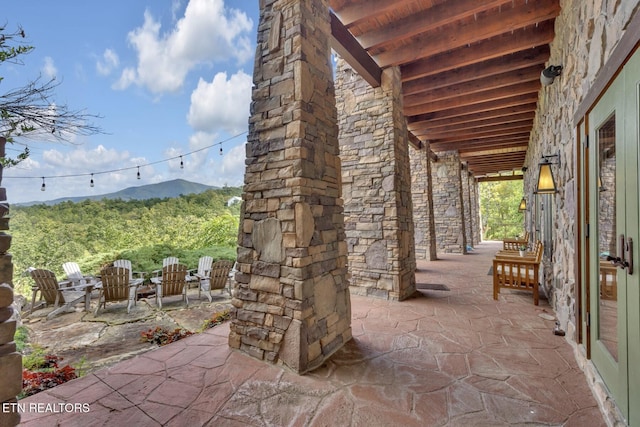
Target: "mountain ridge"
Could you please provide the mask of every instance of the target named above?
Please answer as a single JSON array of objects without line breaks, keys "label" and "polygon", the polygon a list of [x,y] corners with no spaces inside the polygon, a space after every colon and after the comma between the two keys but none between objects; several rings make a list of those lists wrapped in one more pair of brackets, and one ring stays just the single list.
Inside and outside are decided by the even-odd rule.
[{"label": "mountain ridge", "polygon": [[142,200],[154,198],[171,198],[180,196],[182,194],[196,194],[201,193],[210,189],[217,189],[220,187],[210,186],[181,179],[175,179],[158,183],[139,186],[132,186],[115,192],[98,195],[93,195],[70,197],[66,197],[45,201],[36,201],[14,204],[17,206],[29,206],[41,204],[48,205],[54,205],[69,201],[77,203],[87,200],[120,199],[125,201],[130,200]]}]

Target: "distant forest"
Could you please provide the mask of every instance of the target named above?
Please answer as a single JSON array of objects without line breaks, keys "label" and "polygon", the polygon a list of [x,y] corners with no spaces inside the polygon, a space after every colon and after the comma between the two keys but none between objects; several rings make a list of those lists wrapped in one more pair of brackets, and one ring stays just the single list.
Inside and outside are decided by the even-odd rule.
[{"label": "distant forest", "polygon": [[238,187],[227,187],[173,198],[125,201],[119,200],[84,201],[79,203],[65,202],[50,206],[42,204],[25,207],[12,207],[9,233],[13,236],[11,250],[14,266],[14,284],[18,293],[30,295],[31,279],[22,273],[29,267],[51,269],[61,280],[64,276],[61,264],[68,261],[78,262],[84,274],[98,274],[101,267],[121,258],[132,260],[133,270],[149,272],[161,268],[163,259],[168,256],[176,256],[190,268],[196,268],[200,256],[209,255],[216,259],[235,259],[240,207],[239,202],[227,207],[227,201],[234,196],[241,196],[242,190]]}]

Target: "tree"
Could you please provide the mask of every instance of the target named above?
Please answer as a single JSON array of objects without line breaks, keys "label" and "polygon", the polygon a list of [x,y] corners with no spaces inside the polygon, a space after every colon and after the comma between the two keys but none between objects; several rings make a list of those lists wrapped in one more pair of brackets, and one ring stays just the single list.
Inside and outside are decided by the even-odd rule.
[{"label": "tree", "polygon": [[500,181],[496,182],[484,182],[480,184],[480,207],[483,223],[484,239],[500,239],[516,237],[522,234],[524,229],[524,215],[517,210],[523,194],[522,181]]},{"label": "tree", "polygon": [[[25,85],[8,91],[0,96],[0,136],[4,136],[8,142],[14,142],[15,137],[52,139],[59,142],[70,141],[71,135],[90,135],[102,132],[100,128],[94,125],[91,121],[100,117],[87,113],[83,110],[72,110],[66,104],[58,105],[53,101],[54,90],[62,83],[53,78],[45,82],[40,76]],[[24,40],[26,36],[24,30],[19,27],[15,32],[8,32],[3,25],[0,29],[0,65],[6,62],[15,64],[24,65],[20,58],[34,50],[33,46],[25,44]],[[24,151],[14,159],[6,157],[0,158],[0,162],[6,166],[14,165],[27,158],[29,154],[28,146]],[[4,80],[0,76],[0,83]]]}]

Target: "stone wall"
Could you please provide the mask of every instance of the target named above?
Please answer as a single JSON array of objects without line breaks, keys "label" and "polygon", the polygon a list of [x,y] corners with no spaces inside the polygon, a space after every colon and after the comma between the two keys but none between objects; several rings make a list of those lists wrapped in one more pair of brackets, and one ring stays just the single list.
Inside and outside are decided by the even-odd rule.
[{"label": "stone wall", "polygon": [[432,166],[434,215],[438,250],[447,253],[453,253],[466,254],[466,236],[464,212],[460,157],[457,151],[437,152],[438,159]]},{"label": "stone wall", "polygon": [[560,153],[560,166],[553,164],[552,168],[559,192],[554,195],[553,240],[553,257],[550,261],[551,273],[544,279],[552,302],[564,329],[574,319],[575,253],[573,246],[564,243],[573,240],[576,232],[575,216],[576,202],[574,168],[578,146],[573,116],[615,47],[640,2],[636,0],[622,2],[615,0],[561,0],[561,12],[555,23],[556,34],[551,46],[551,54],[548,64],[562,64],[564,68],[562,73],[551,86],[542,86],[525,164],[529,168],[525,175],[524,187],[528,202],[534,200],[533,193],[536,183],[539,163],[543,155]]},{"label": "stone wall", "polygon": [[407,128],[402,106],[400,70],[396,67],[383,70],[381,87],[374,88],[354,72],[344,60],[338,58],[336,76],[336,94],[339,117],[339,134],[344,200],[345,225],[347,240],[351,291],[355,293],[396,300],[402,300],[415,294],[415,255],[413,213],[411,194],[411,180]]},{"label": "stone wall", "polygon": [[[576,330],[582,325],[574,325],[576,305],[574,296],[577,285],[575,274],[576,265],[574,245],[566,242],[573,242],[577,231],[575,220],[577,199],[574,171],[579,146],[573,117],[578,107],[587,94],[597,76],[602,70],[640,4],[639,0],[560,0],[561,12],[555,22],[555,38],[551,45],[551,56],[547,64],[563,64],[564,70],[552,85],[542,87],[530,142],[525,163],[528,168],[524,182],[527,199],[533,209],[533,193],[536,183],[539,163],[542,155],[560,153],[560,165],[551,166],[559,192],[554,195],[553,236],[552,258],[546,261],[544,283],[546,292],[561,324],[570,340],[577,342]],[[621,421],[605,392],[606,388],[595,373],[589,381],[595,384],[596,396],[600,400],[610,425]],[[589,372],[594,373],[593,365],[583,361]],[[584,360],[584,353],[578,349],[576,355]]]},{"label": "stone wall", "polygon": [[328,2],[324,0],[261,0],[253,88],[237,261],[240,272],[236,274],[229,345],[259,359],[283,364],[300,373],[316,368],[351,338],[351,316],[341,190],[337,122],[329,43],[330,28]]},{"label": "stone wall", "polygon": [[[22,391],[22,359],[21,354],[17,352],[14,338],[17,324],[13,314],[13,267],[11,254],[7,253],[11,242],[11,236],[5,233],[8,228],[8,218],[6,224],[0,221],[0,403],[3,409],[0,413],[0,426],[16,426],[20,420],[20,414],[16,411],[12,411],[11,403],[17,403],[16,396]],[[0,218],[5,218],[9,211],[9,206],[7,202],[5,188],[0,187]],[[6,141],[5,137],[0,137],[0,157],[4,157]],[[2,165],[0,165],[0,184],[2,179]],[[6,403],[9,410],[4,410]]]},{"label": "stone wall", "polygon": [[432,181],[431,162],[429,154],[430,150],[430,146],[427,141],[420,150],[416,149],[412,146],[409,147],[411,175],[412,202],[414,211],[413,215],[414,223],[414,238],[416,255],[416,259],[422,259],[432,261],[437,259],[437,244],[435,234],[435,223],[433,211],[433,194]]},{"label": "stone wall", "polygon": [[472,218],[471,218],[473,230],[473,241],[472,246],[479,244],[482,240],[481,235],[482,237],[480,222],[479,192],[477,180],[472,176],[470,176],[470,184],[472,212]]}]

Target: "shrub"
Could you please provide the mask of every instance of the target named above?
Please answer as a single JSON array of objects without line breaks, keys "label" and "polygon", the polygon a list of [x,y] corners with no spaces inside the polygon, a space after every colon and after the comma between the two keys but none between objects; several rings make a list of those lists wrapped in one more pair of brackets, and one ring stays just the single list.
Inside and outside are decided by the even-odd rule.
[{"label": "shrub", "polygon": [[230,313],[228,309],[223,311],[214,313],[210,319],[206,319],[202,327],[202,331],[216,326],[223,323],[225,321],[230,319]]},{"label": "shrub", "polygon": [[39,363],[32,366],[31,369],[23,369],[23,390],[19,398],[26,397],[54,387],[78,377],[74,368],[68,365],[60,367],[58,365],[62,358],[51,354],[45,354],[39,362]]},{"label": "shrub", "polygon": [[160,346],[163,346],[179,340],[188,336],[193,335],[193,332],[179,328],[174,329],[176,330],[171,331],[166,328],[158,326],[154,329],[150,329],[141,333],[141,341],[154,343]]}]

